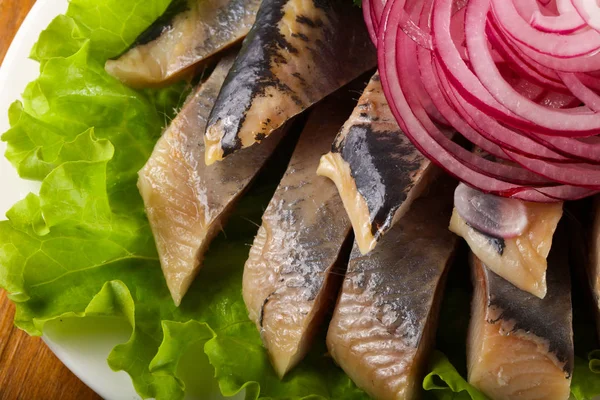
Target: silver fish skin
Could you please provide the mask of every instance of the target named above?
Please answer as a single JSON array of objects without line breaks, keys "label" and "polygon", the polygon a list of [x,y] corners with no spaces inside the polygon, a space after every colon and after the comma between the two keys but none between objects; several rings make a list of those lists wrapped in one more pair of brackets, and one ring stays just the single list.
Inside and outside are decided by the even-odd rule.
[{"label": "silver fish skin", "polygon": [[402,400],[419,398],[423,376],[426,371],[429,352],[433,347],[438,314],[448,269],[452,261],[458,241],[456,236],[447,230],[446,224],[452,209],[451,193],[455,183],[445,176],[433,183],[431,190],[427,195],[416,200],[408,211],[383,237],[377,247],[367,255],[362,255],[356,244],[352,253],[342,288],[327,335],[327,345],[331,355],[357,385],[375,399],[388,400]]},{"label": "silver fish skin", "polygon": [[256,324],[276,372],[281,378],[302,359],[308,350],[325,315],[335,303],[344,265],[340,265],[340,258],[347,259],[351,226],[335,187],[331,181],[316,174],[320,156],[328,150],[334,137],[354,106],[351,94],[343,90],[344,96],[332,96],[318,105],[310,114],[285,174],[282,179],[262,218],[262,224],[255,239],[244,269],[243,284],[243,296],[251,318]]},{"label": "silver fish skin", "polygon": [[117,57],[106,62],[105,68],[108,73],[130,86],[138,88],[163,86],[186,77],[202,64],[208,62],[216,54],[241,41],[249,31],[255,20],[261,0],[174,0],[162,16],[143,32],[127,50]]},{"label": "silver fish skin", "polygon": [[543,299],[519,289],[492,271],[475,256],[471,254],[471,262],[474,290],[467,347],[468,375],[469,382],[491,398],[501,400],[532,400],[536,399],[559,400],[569,399],[574,360],[570,278],[566,245],[567,237],[558,231],[557,242],[549,253],[547,274],[548,292]]},{"label": "silver fish skin", "polygon": [[180,112],[163,134],[146,164],[139,173],[138,187],[143,199],[147,216],[155,239],[163,272],[175,304],[179,304],[201,267],[203,256],[212,240],[221,230],[227,216],[240,196],[249,186],[269,158],[276,150],[278,143],[285,133],[285,126],[262,146],[240,152],[226,161],[210,168],[203,163],[204,147],[202,134],[208,116],[227,73],[233,62],[235,54],[229,54],[220,62],[207,80],[199,86],[188,99]]}]

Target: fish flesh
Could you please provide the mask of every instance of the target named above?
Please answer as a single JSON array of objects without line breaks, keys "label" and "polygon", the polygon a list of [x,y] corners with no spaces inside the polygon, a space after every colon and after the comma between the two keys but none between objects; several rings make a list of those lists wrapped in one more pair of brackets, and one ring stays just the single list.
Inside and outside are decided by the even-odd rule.
[{"label": "fish flesh", "polygon": [[254,26],[249,33],[220,93],[210,117],[205,136],[207,166],[238,150],[260,142],[287,120],[351,81],[376,65],[376,53],[365,27],[360,10],[344,0],[264,0],[259,9]]},{"label": "fish flesh", "polygon": [[385,232],[390,229],[394,221],[402,217],[410,205],[435,174],[433,164],[418,151],[401,130],[392,114],[382,89],[379,76],[377,72],[369,82],[352,114],[336,137],[330,152],[321,158],[318,174],[330,178],[336,185],[341,196],[346,210],[351,219],[357,244],[364,255],[372,250]]},{"label": "fish flesh", "polygon": [[[546,276],[547,260],[552,244],[553,235],[562,216],[562,203],[534,203],[517,200],[524,206],[527,217],[527,224],[522,233],[515,237],[505,238],[492,236],[476,229],[465,221],[455,208],[452,215],[449,230],[464,238],[475,255],[494,272],[510,282],[517,287],[543,299],[547,292]],[[487,209],[489,215],[499,212],[502,208]],[[492,220],[502,220],[503,216],[493,216]]]},{"label": "fish flesh", "polygon": [[471,259],[474,293],[467,349],[468,363],[468,381],[492,399],[499,400],[565,400],[569,398],[574,359],[570,279],[566,244],[565,240],[557,243],[550,251],[548,273],[548,292],[545,298],[541,299],[514,286],[496,274],[474,255]]},{"label": "fish flesh", "polygon": [[408,211],[383,237],[377,247],[367,255],[362,255],[357,246],[353,249],[342,288],[327,335],[327,344],[330,354],[356,384],[374,398],[381,400],[401,400],[418,398],[430,351],[433,347],[439,309],[444,287],[446,274],[458,243],[458,238],[448,230],[445,222],[450,215],[452,207],[451,195],[455,182],[446,177],[441,177],[434,184],[430,193],[416,200]]},{"label": "fish flesh", "polygon": [[275,370],[281,378],[304,357],[327,311],[331,310],[336,298],[341,279],[335,269],[340,269],[340,259],[346,260],[349,252],[351,225],[335,187],[331,181],[315,174],[320,156],[326,152],[339,129],[353,108],[352,96],[344,90],[345,97],[331,96],[312,111],[283,177],[262,218],[262,224],[255,239],[244,269],[243,284],[243,296],[249,312],[250,319],[256,323]]},{"label": "fish flesh", "polygon": [[138,88],[166,85],[180,79],[195,69],[200,63],[209,59],[215,54],[242,40],[253,25],[261,0],[174,0],[162,16],[137,38],[135,42],[122,54],[116,58],[106,62],[105,68],[108,73],[130,86]]},{"label": "fish flesh", "polygon": [[145,208],[156,243],[164,275],[175,304],[179,304],[201,267],[202,259],[210,242],[222,228],[225,219],[239,197],[249,185],[275,150],[287,127],[285,127],[262,146],[239,153],[219,165],[209,168],[203,162],[204,149],[202,134],[208,116],[227,72],[233,63],[234,55],[230,54],[221,61],[211,75],[191,96],[159,140],[150,158],[139,174],[138,186],[145,204]]}]

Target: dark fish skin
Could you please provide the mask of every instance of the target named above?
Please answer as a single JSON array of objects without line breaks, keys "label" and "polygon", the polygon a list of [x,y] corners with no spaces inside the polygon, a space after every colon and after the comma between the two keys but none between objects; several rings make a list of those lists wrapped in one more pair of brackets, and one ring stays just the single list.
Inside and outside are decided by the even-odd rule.
[{"label": "dark fish skin", "polygon": [[284,122],[375,66],[376,54],[364,25],[360,10],[343,0],[263,0],[257,15],[256,22],[244,41],[240,54],[228,76],[210,117],[205,139],[207,147],[206,162],[210,164],[240,149],[261,141]]},{"label": "dark fish skin", "polygon": [[105,67],[107,72],[132,87],[162,86],[187,76],[200,64],[210,60],[213,55],[241,41],[249,31],[255,19],[261,0],[174,0],[162,16],[141,34],[127,50],[114,59],[108,60]]},{"label": "dark fish skin", "polygon": [[567,399],[569,395],[570,380],[574,361],[570,278],[568,262],[567,238],[559,225],[556,242],[549,255],[547,272],[548,292],[544,299],[519,289],[492,271],[471,253],[471,264],[475,290],[468,344],[468,356],[469,382],[494,399]]},{"label": "dark fish skin", "polygon": [[[502,309],[502,319],[515,321],[513,332],[520,330],[531,333],[537,336],[548,340],[550,351],[556,354],[559,361],[565,363],[564,369],[570,376],[573,366],[571,316],[570,287],[570,281],[566,259],[562,258],[561,265],[550,265],[548,275],[549,286],[554,286],[554,290],[547,295],[547,299],[541,299],[517,288],[487,268],[484,269],[489,293],[488,298],[488,307]],[[555,318],[550,321],[548,316],[554,314]],[[550,258],[550,262],[559,260]],[[498,321],[489,321],[490,324]]]},{"label": "dark fish skin", "polygon": [[486,238],[488,242],[495,250],[498,254],[498,255],[502,256],[504,252],[504,250],[506,246],[506,242],[504,238],[492,236],[486,233],[479,230],[468,223],[466,223],[469,227],[477,232],[482,236]]},{"label": "dark fish skin", "polygon": [[327,344],[331,355],[357,385],[374,398],[384,400],[413,399],[419,397],[428,354],[432,348],[439,309],[447,270],[452,261],[458,241],[456,236],[447,230],[447,224],[452,208],[452,191],[455,183],[447,177],[441,177],[427,196],[416,199],[409,211],[392,227],[373,251],[363,256],[355,244],[343,285],[327,336]]},{"label": "dark fish skin", "polygon": [[433,168],[429,160],[418,151],[401,130],[392,114],[382,89],[378,72],[368,84],[352,114],[339,133],[332,146],[331,153],[323,157],[319,173],[334,180],[344,200],[344,204],[351,217],[358,244],[363,254],[372,250],[381,238],[391,227],[395,219],[400,218],[420,191],[414,189],[424,185],[429,179],[424,179]]},{"label": "dark fish skin", "polygon": [[287,125],[271,137],[263,146],[242,151],[221,163],[210,168],[203,162],[204,148],[202,134],[209,113],[227,73],[233,62],[235,53],[229,53],[219,63],[206,81],[202,83],[188,99],[177,116],[159,139],[151,156],[139,174],[138,186],[155,240],[164,275],[175,304],[179,304],[201,267],[203,257],[211,241],[220,231],[230,211],[235,205],[237,200],[250,185],[277,147],[286,130]]},{"label": "dark fish skin", "polygon": [[495,237],[487,235],[483,233],[481,234],[484,235],[488,238],[489,243],[493,246],[499,255],[502,256],[504,252],[504,250],[506,246],[505,240],[502,238]]},{"label": "dark fish skin", "polygon": [[243,286],[243,296],[251,318],[256,324],[276,372],[281,378],[302,359],[308,350],[326,314],[333,307],[340,285],[339,272],[333,272],[342,264],[344,268],[349,251],[351,226],[335,187],[331,181],[316,174],[320,156],[327,151],[339,128],[352,110],[353,101],[349,91],[343,90],[344,96],[333,95],[318,105],[310,114],[285,174],[280,183],[262,218],[262,223],[254,242],[244,269]]}]

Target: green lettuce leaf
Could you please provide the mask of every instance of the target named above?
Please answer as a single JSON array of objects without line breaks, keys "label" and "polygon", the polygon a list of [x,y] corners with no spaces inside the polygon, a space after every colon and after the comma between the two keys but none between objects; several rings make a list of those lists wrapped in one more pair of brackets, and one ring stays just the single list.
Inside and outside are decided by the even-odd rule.
[{"label": "green lettuce leaf", "polygon": [[21,100],[9,107],[10,129],[1,137],[7,144],[6,156],[23,178],[41,181],[40,195],[30,194],[7,213],[8,220],[0,222],[0,283],[17,307],[15,324],[33,335],[41,335],[47,322],[65,318],[122,317],[133,327],[129,340],[115,347],[107,359],[113,369],[127,371],[142,398],[181,399],[186,390],[206,399],[217,390],[231,396],[246,387],[246,399],[279,398],[367,399],[366,395],[327,357],[325,347],[316,348],[303,364],[281,382],[273,372],[255,326],[249,321],[241,293],[243,266],[256,230],[255,225],[271,195],[285,164],[281,158],[241,202],[225,231],[212,245],[198,279],[179,308],[174,306],[162,275],[153,240],[136,185],[137,173],[149,156],[156,141],[188,93],[188,84],[182,83],[165,89],[137,91],[126,87],[103,71],[106,59],[123,51],[133,39],[165,10],[169,0],[72,0],[66,15],[58,17],[43,31],[30,56],[40,62],[40,77],[28,85]]},{"label": "green lettuce leaf", "polygon": [[467,382],[457,371],[450,361],[440,352],[435,352],[429,368],[431,372],[425,378],[423,382],[423,388],[436,399],[441,400],[488,400],[488,398]]},{"label": "green lettuce leaf", "polygon": [[571,387],[571,393],[576,400],[591,400],[600,395],[600,374],[598,368],[600,362],[597,358],[599,354],[599,351],[590,352],[589,360],[579,357],[575,357],[575,363]]}]

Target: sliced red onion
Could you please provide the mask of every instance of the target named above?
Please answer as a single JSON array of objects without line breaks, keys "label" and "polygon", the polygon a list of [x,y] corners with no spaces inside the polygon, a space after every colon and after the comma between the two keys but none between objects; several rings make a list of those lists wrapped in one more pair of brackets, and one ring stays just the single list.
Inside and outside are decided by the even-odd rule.
[{"label": "sliced red onion", "polygon": [[535,100],[539,104],[545,106],[549,108],[557,109],[561,109],[567,113],[591,113],[589,107],[586,106],[580,107],[577,106],[582,102],[571,94],[567,94],[559,92],[548,91],[545,95]]},{"label": "sliced red onion", "polygon": [[[591,28],[573,2],[584,0],[364,0],[367,25],[377,47],[382,86],[391,109],[400,126],[414,145],[435,163],[468,185],[486,193],[530,201],[558,201],[588,196],[600,190],[600,129],[600,53],[600,33]],[[453,142],[440,124],[452,127],[472,143],[486,151],[493,159],[473,153]]]},{"label": "sliced red onion", "polygon": [[573,4],[570,0],[556,0],[556,5],[557,9],[560,14],[567,14],[573,12],[577,12],[577,11]]},{"label": "sliced red onion", "polygon": [[437,76],[434,71],[432,58],[430,52],[424,49],[418,49],[418,55],[420,74],[424,85],[434,105],[446,120],[452,126],[460,133],[472,143],[494,156],[502,158],[506,157],[501,147],[481,135],[470,126],[453,108],[446,100],[442,91],[439,90],[439,81]]},{"label": "sliced red onion", "polygon": [[499,238],[512,238],[521,235],[527,227],[528,223],[528,219],[527,210],[523,202],[519,200],[506,198],[483,193],[462,183],[456,188],[454,195],[454,204],[458,213],[465,221],[468,224],[477,230],[491,236]]},{"label": "sliced red onion", "polygon": [[590,141],[591,138],[575,138],[541,135],[531,135],[532,138],[542,144],[564,155],[572,161],[576,160],[596,163],[600,162],[600,143]]},{"label": "sliced red onion", "polygon": [[595,91],[599,91],[600,89],[600,80],[597,76],[593,76],[594,72],[590,72],[586,73],[575,73],[581,82],[586,86],[591,89]]},{"label": "sliced red onion", "polygon": [[[513,88],[504,81],[490,55],[488,50],[485,32],[486,16],[490,10],[492,1],[495,5],[498,0],[471,0],[468,5],[465,24],[467,43],[472,68],[480,81],[490,94],[502,105],[517,115],[540,126],[551,128],[555,134],[560,136],[559,132],[569,132],[571,136],[591,136],[600,132],[600,114],[573,115],[554,109],[550,110],[526,99],[515,92]],[[499,0],[506,3],[511,3],[506,0]]]},{"label": "sliced red onion", "polygon": [[377,25],[380,26],[381,24],[381,20],[384,8],[386,4],[386,0],[371,0],[372,12],[372,14]]},{"label": "sliced red onion", "polygon": [[526,20],[530,20],[533,14],[542,10],[540,8],[541,4],[536,0],[520,0],[513,3],[516,10],[521,17]]},{"label": "sliced red onion", "polygon": [[403,21],[402,28],[403,32],[416,43],[420,46],[427,49],[431,50],[433,45],[431,35],[427,33],[418,27],[411,19],[406,19],[408,20]]},{"label": "sliced red onion", "polygon": [[414,79],[414,76],[419,73],[411,62],[400,63],[401,60],[408,60],[404,55],[416,53],[416,44],[400,36],[401,45],[397,45],[396,50],[400,50],[397,54],[396,66],[399,65],[398,72],[402,86],[406,88],[406,98],[417,119],[428,132],[431,137],[457,159],[474,169],[490,177],[497,178],[503,178],[507,181],[512,183],[525,185],[532,184],[548,184],[550,182],[525,170],[510,165],[500,164],[479,157],[455,143],[445,137],[444,133],[434,124],[427,114],[426,110],[419,101],[420,88],[421,80]]},{"label": "sliced red onion", "polygon": [[367,28],[367,30],[374,45],[377,45],[377,33],[379,28],[378,25],[378,21],[376,21],[373,15],[373,11],[371,3],[371,0],[362,0],[363,17]]},{"label": "sliced red onion", "polygon": [[546,16],[538,11],[532,15],[530,23],[536,29],[544,32],[566,34],[574,32],[584,27],[586,23],[577,12],[572,12],[558,16]]},{"label": "sliced red onion", "polygon": [[557,201],[577,200],[597,194],[599,191],[587,188],[573,186],[563,185],[558,186],[539,188],[536,189],[542,194]]},{"label": "sliced red onion", "polygon": [[504,39],[498,29],[494,27],[494,23],[488,23],[486,30],[490,42],[494,48],[500,55],[520,76],[528,78],[549,89],[568,91],[560,80],[554,70],[540,65],[531,60],[527,60]]},{"label": "sliced red onion", "polygon": [[587,25],[596,30],[600,30],[600,7],[595,0],[571,0],[572,4],[577,11],[583,19],[587,24]]},{"label": "sliced red onion", "polygon": [[600,166],[581,163],[564,163],[560,164],[544,160],[526,157],[509,150],[505,150],[506,154],[514,161],[525,168],[552,181],[568,185],[581,186],[596,190],[600,190]]},{"label": "sliced red onion", "polygon": [[[440,86],[447,95],[455,109],[468,124],[475,129],[482,136],[502,148],[508,148],[526,155],[537,156],[544,159],[550,159],[558,161],[568,161],[568,159],[550,148],[533,140],[529,137],[518,132],[505,127],[489,116],[465,100],[458,91],[453,88],[448,82],[440,76]],[[506,158],[505,153],[499,157]],[[479,145],[478,143],[473,142],[474,144]]]},{"label": "sliced red onion", "polygon": [[[555,56],[556,57],[567,58],[589,54],[600,49],[600,34],[594,30],[589,30],[569,35],[557,35],[537,30],[521,17],[515,8],[513,1],[507,0],[491,0],[493,12],[501,28],[517,41],[539,53]],[[466,28],[471,24],[465,23]]]},{"label": "sliced red onion", "polygon": [[484,137],[488,139],[504,149],[509,149],[522,154],[530,156],[535,156],[541,159],[546,159],[558,161],[568,161],[569,159],[555,151],[551,147],[537,141],[528,136],[506,127],[500,124],[500,123],[469,103],[461,96],[459,92],[451,88],[447,88],[448,92],[455,96],[454,106],[468,123],[476,129]]},{"label": "sliced red onion", "polygon": [[595,53],[577,57],[569,58],[562,58],[540,53],[526,46],[521,46],[519,49],[523,55],[542,65],[559,71],[570,72],[590,72],[600,70],[600,53]]},{"label": "sliced red onion", "polygon": [[583,83],[578,76],[572,73],[562,73],[562,72],[558,74],[569,90],[590,109],[596,112],[600,112],[600,96],[592,90],[583,84]]},{"label": "sliced red onion", "polygon": [[[461,58],[459,53],[453,44],[449,29],[449,20],[451,16],[452,0],[435,0],[435,6],[433,10],[433,34],[435,38],[436,45],[434,49],[454,86],[459,90],[468,101],[493,117],[504,123],[516,128],[530,130],[551,135],[559,135],[562,130],[560,125],[565,123],[565,118],[559,118],[554,113],[551,118],[542,119],[534,113],[540,110],[525,109],[527,117],[533,118],[529,120],[516,114],[497,101]],[[572,136],[589,136],[595,134],[585,129],[586,124],[577,124],[571,120],[568,128],[575,128],[575,132],[568,132]],[[515,99],[510,97],[513,108]],[[471,40],[467,34],[467,43]],[[515,91],[509,86],[510,92]],[[470,1],[468,7],[472,6]],[[489,55],[487,49],[485,54]],[[501,95],[504,93],[493,93]]]},{"label": "sliced red onion", "polygon": [[[397,8],[401,3],[390,0],[386,5],[383,18],[383,24],[386,28],[380,31],[380,35],[378,39],[378,51],[379,67],[383,89],[389,101],[391,109],[403,130],[419,150],[434,162],[456,177],[488,192],[512,196],[532,201],[549,202],[551,198],[535,190],[512,184],[495,179],[475,171],[459,161],[455,157],[436,141],[417,119],[407,101],[398,79],[396,60],[397,40],[402,33],[399,27],[399,14]],[[448,139],[443,135],[437,139],[443,142]]]}]

